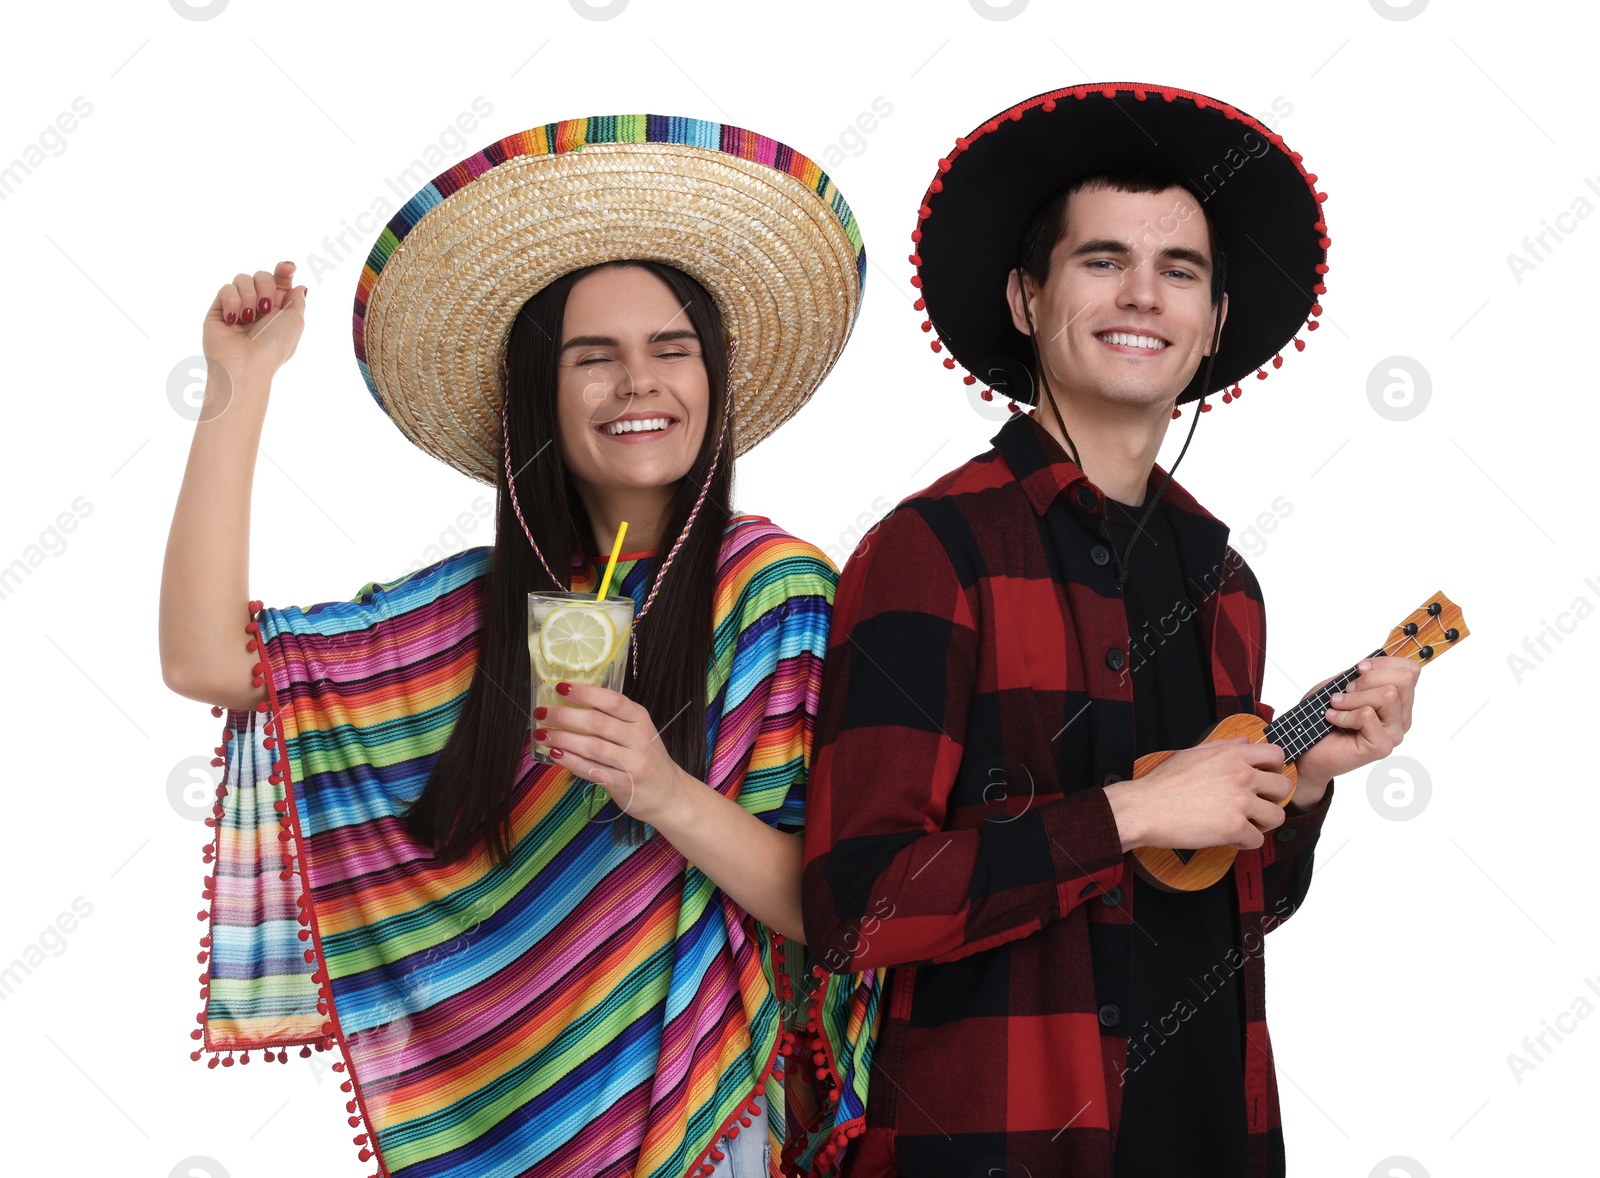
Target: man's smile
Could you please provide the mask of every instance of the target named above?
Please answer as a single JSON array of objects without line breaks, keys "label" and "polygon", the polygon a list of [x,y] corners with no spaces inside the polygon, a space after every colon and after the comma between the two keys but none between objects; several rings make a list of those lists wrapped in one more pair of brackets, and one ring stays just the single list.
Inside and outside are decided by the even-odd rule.
[{"label": "man's smile", "polygon": [[1152,334],[1118,329],[1095,333],[1095,339],[1120,354],[1135,355],[1153,355],[1166,349],[1169,345],[1168,341]]}]

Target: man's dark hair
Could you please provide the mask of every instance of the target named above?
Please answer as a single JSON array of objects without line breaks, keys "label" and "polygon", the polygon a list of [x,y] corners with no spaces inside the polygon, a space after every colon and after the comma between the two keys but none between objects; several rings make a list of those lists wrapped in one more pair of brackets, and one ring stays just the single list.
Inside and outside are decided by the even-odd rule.
[{"label": "man's dark hair", "polygon": [[1205,202],[1181,181],[1154,172],[1132,171],[1102,173],[1085,177],[1059,190],[1038,209],[1024,230],[1020,253],[1020,266],[1041,286],[1048,280],[1052,251],[1068,233],[1067,214],[1070,197],[1078,191],[1107,189],[1132,193],[1158,193],[1174,187],[1188,191],[1195,199],[1207,224],[1211,259],[1211,298],[1214,305],[1220,303],[1222,292],[1218,260],[1222,254],[1222,240],[1215,223],[1207,211]]}]

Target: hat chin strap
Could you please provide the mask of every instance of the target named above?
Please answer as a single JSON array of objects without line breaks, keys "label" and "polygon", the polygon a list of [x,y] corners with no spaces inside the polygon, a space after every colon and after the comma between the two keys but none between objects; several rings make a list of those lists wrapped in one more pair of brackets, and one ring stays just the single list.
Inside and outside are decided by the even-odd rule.
[{"label": "hat chin strap", "polygon": [[[638,676],[638,623],[642,621],[656,597],[666,573],[687,537],[702,507],[716,473],[731,421],[733,399],[731,381],[738,345],[737,338],[729,338],[728,345],[728,365],[724,396],[724,409],[711,465],[693,506],[680,533],[658,571],[647,596],[630,626],[631,674],[635,680]],[[509,368],[502,354],[502,368],[505,375],[505,391],[502,402],[503,459],[508,489],[515,514],[541,565],[560,591],[568,591],[568,584],[555,575],[529,529],[517,498],[511,464],[508,419],[510,392]]]},{"label": "hat chin strap", "polygon": [[[1214,302],[1215,317],[1210,350],[1207,355],[1201,383],[1202,393],[1183,446],[1158,491],[1153,495],[1138,522],[1125,550],[1119,553],[1114,542],[1107,544],[1117,564],[1116,584],[1120,589],[1126,581],[1129,569],[1127,557],[1154,511],[1188,449],[1200,416],[1205,397],[1209,394],[1211,373],[1219,342],[1221,325],[1221,294]],[[1026,272],[1018,260],[1018,280],[1025,318],[1029,328],[1029,339],[1039,380],[1062,431],[1071,458],[1081,471],[1083,466],[1053,395],[1039,349],[1024,279]],[[1218,291],[1225,290],[1226,274],[1226,254],[1221,254],[1218,260]]]}]

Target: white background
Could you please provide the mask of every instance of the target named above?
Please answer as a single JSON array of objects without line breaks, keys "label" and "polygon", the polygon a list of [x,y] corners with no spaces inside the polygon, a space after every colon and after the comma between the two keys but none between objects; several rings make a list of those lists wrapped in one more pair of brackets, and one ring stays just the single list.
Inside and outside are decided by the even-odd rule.
[{"label": "white background", "polygon": [[[155,624],[163,549],[194,426],[168,397],[199,359],[201,319],[220,282],[292,258],[311,287],[306,335],[276,383],[256,474],[250,596],[281,605],[335,600],[488,535],[449,532],[482,489],[414,448],[379,413],[360,378],[349,341],[353,288],[382,216],[335,255],[322,240],[355,223],[429,145],[443,145],[445,166],[508,134],[563,117],[647,110],[751,126],[827,162],[861,223],[871,264],[856,338],[811,405],[739,464],[738,502],[843,558],[861,525],[978,451],[997,430],[929,351],[906,279],[913,215],[940,155],[988,115],[1040,91],[1096,79],[1178,84],[1266,114],[1320,178],[1332,242],[1323,327],[1279,371],[1205,417],[1179,479],[1233,529],[1266,589],[1271,637],[1267,700],[1281,707],[1378,644],[1398,619],[1441,588],[1464,607],[1473,638],[1423,678],[1405,754],[1428,803],[1404,821],[1383,798],[1406,788],[1395,762],[1340,781],[1307,906],[1268,942],[1268,996],[1291,1175],[1504,1175],[1592,1169],[1600,1018],[1586,1018],[1518,1078],[1507,1057],[1573,1005],[1599,971],[1588,841],[1595,824],[1587,663],[1600,648],[1600,560],[1592,527],[1594,275],[1600,216],[1579,221],[1517,278],[1507,258],[1583,195],[1600,209],[1588,13],[1563,5],[1416,4],[1407,20],[1360,0],[1323,5],[1018,3],[1009,19],[986,19],[966,0],[785,5],[633,0],[606,21],[583,17],[565,0],[463,6],[232,2],[208,19],[187,19],[166,3],[33,6],[7,14],[0,162],[22,156],[78,98],[92,106],[0,200],[7,380],[0,563],[29,566],[0,600],[8,825],[0,967],[46,940],[44,961],[0,998],[0,1034],[11,1092],[2,1102],[7,1173],[363,1175],[326,1060],[210,1071],[190,1061],[204,826],[167,792],[174,770],[217,743],[221,723],[161,683]],[[1374,409],[1368,376],[1395,355],[1426,371],[1431,399],[1405,421]],[[1519,674],[1507,660],[1547,623],[1570,631]],[[454,147],[448,130],[478,97],[493,109]],[[76,901],[93,909],[59,940],[44,931]],[[1292,506],[1269,533],[1247,529],[1280,496]],[[864,134],[856,121],[880,97],[893,109]]]}]

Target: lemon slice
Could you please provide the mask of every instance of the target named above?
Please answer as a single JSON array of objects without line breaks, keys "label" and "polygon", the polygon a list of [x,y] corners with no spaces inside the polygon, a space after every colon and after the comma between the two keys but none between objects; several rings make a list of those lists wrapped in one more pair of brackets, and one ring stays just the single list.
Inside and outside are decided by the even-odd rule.
[{"label": "lemon slice", "polygon": [[603,610],[576,606],[558,606],[547,615],[539,631],[540,652],[545,662],[554,668],[580,673],[592,672],[606,664],[613,652],[617,637],[615,625]]}]

